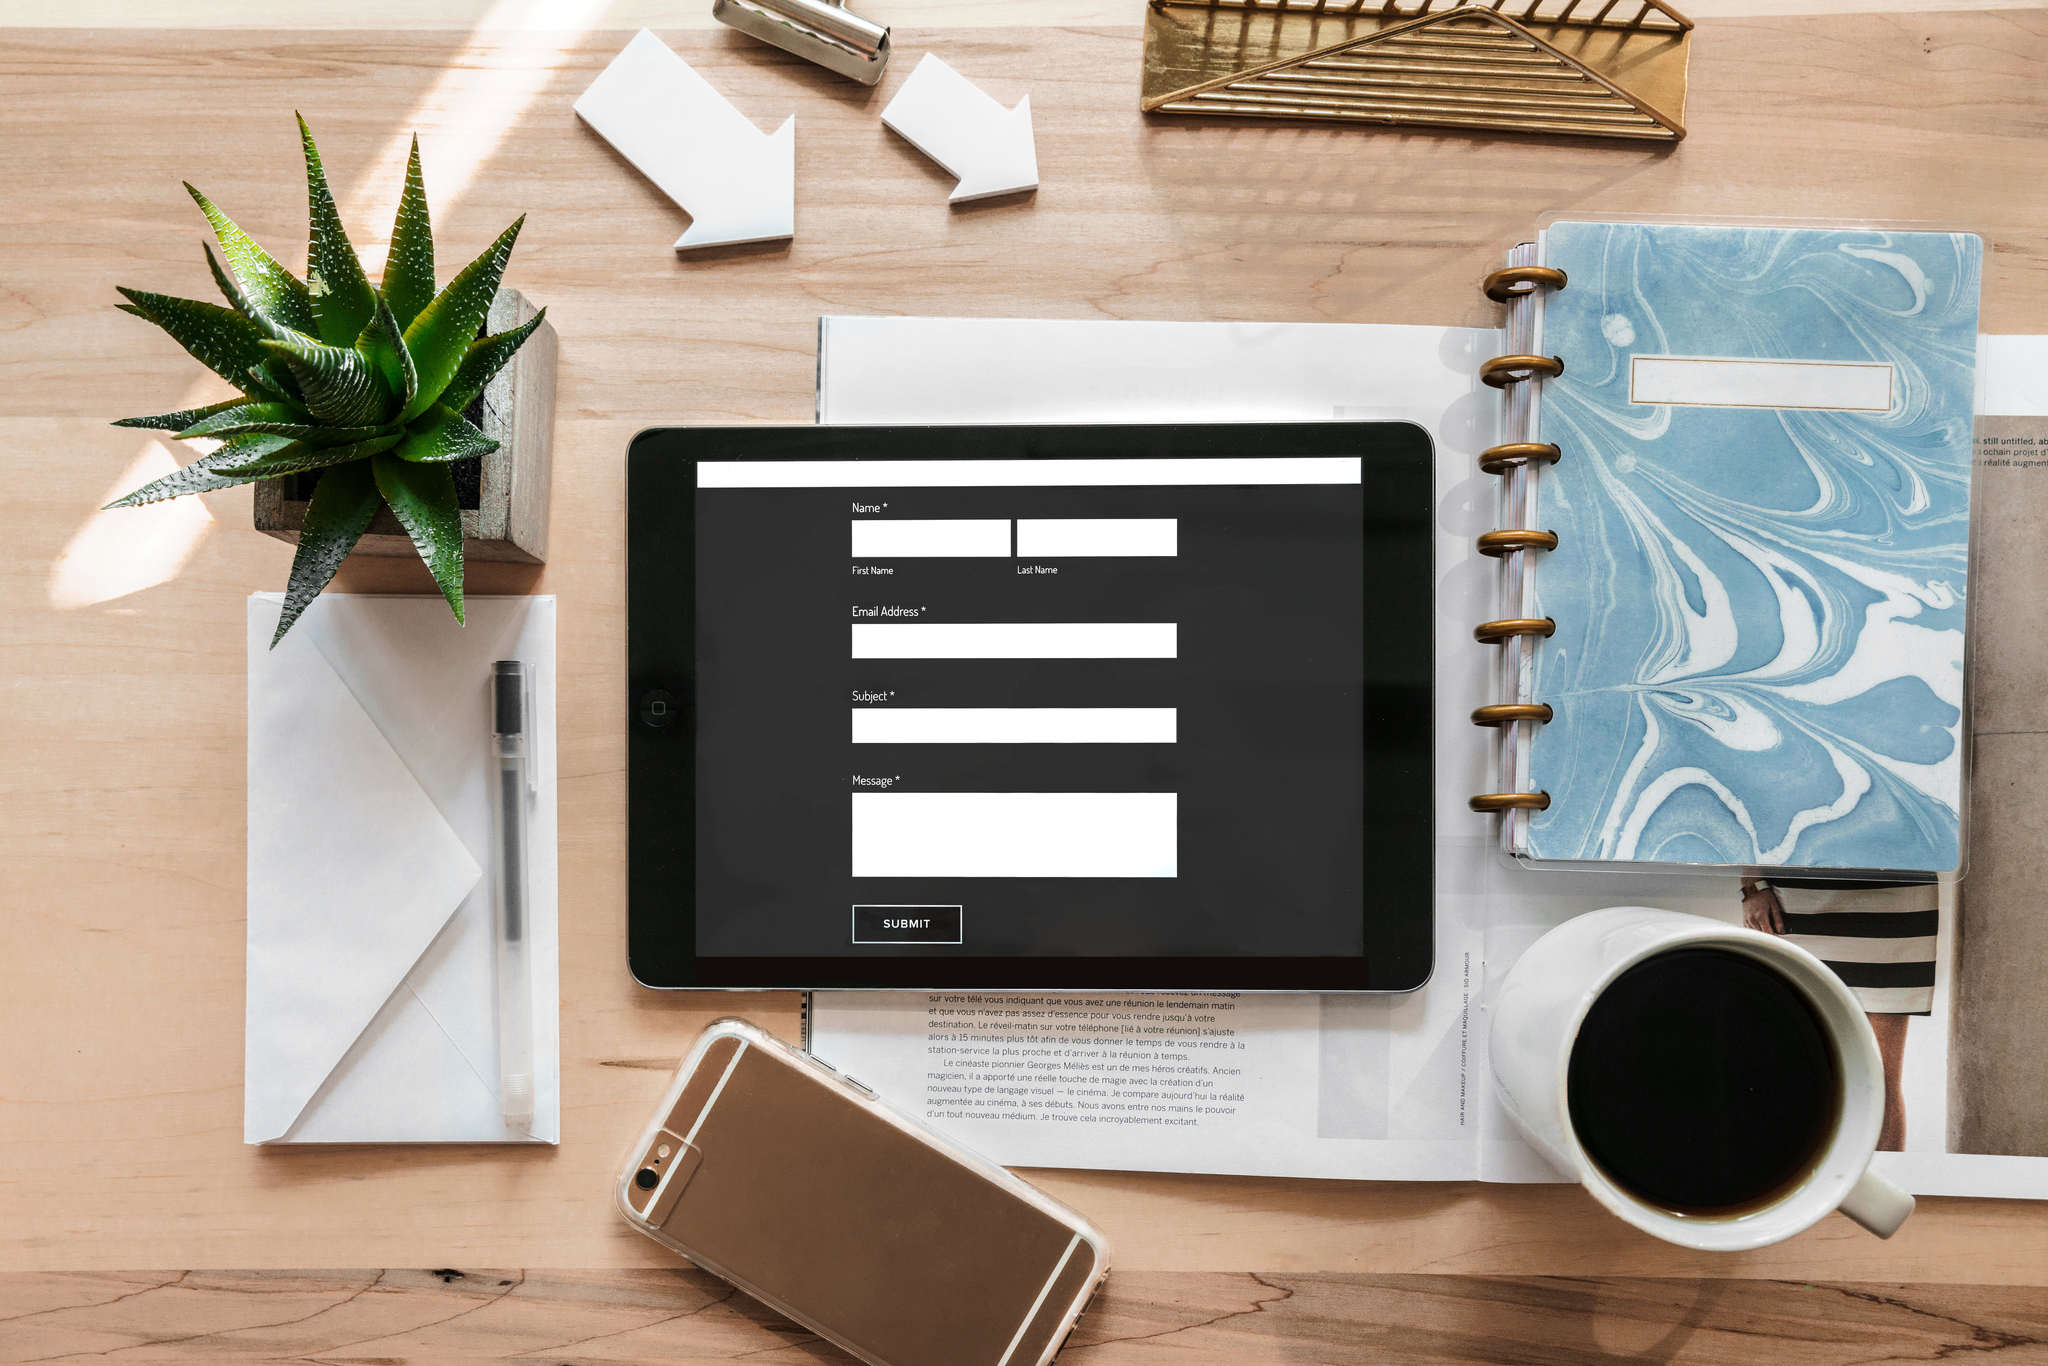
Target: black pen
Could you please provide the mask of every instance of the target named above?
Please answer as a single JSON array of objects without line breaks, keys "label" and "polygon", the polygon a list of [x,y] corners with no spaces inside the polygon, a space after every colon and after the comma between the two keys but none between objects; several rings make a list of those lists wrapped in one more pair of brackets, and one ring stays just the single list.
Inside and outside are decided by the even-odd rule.
[{"label": "black pen", "polygon": [[500,660],[493,666],[492,701],[496,783],[494,789],[494,852],[496,856],[494,908],[500,1097],[504,1120],[509,1127],[529,1130],[534,1116],[534,1047],[526,896],[527,800],[529,789],[529,754],[526,736],[527,692],[525,666],[518,660]]}]

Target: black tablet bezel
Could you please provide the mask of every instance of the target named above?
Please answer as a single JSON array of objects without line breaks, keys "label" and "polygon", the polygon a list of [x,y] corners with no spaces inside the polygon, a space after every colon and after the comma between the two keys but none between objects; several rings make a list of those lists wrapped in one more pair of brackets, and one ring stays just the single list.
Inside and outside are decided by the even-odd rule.
[{"label": "black tablet bezel", "polygon": [[[1434,955],[1433,610],[1433,451],[1428,433],[1409,422],[1107,426],[921,427],[782,426],[649,429],[633,438],[627,460],[628,965],[639,982],[657,988],[789,989],[1409,991],[1428,981]],[[1362,630],[1378,657],[1401,665],[1396,681],[1364,688],[1367,818],[1362,850],[1371,901],[1361,907],[1367,951],[1359,957],[1205,957],[973,956],[909,945],[886,957],[701,957],[696,953],[694,728],[696,467],[698,460],[1304,457],[1364,455],[1363,491],[1368,592]]]}]

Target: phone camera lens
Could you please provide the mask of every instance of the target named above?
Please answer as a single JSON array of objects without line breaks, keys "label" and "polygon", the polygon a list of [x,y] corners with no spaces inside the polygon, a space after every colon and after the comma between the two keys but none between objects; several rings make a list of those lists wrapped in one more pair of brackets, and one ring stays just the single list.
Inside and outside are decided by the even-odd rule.
[{"label": "phone camera lens", "polygon": [[635,1184],[639,1189],[646,1191],[654,1189],[659,1183],[660,1178],[658,1173],[651,1168],[643,1168],[634,1176]]}]

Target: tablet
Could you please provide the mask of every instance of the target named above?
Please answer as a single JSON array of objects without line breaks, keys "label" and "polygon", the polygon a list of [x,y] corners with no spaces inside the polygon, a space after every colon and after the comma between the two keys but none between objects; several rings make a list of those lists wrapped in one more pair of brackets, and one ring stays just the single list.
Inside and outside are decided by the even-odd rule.
[{"label": "tablet", "polygon": [[1399,991],[1422,985],[1432,964],[1432,455],[1428,434],[1410,423],[1336,422],[1263,425],[664,429],[638,435],[628,454],[629,957],[637,979],[657,987]]}]

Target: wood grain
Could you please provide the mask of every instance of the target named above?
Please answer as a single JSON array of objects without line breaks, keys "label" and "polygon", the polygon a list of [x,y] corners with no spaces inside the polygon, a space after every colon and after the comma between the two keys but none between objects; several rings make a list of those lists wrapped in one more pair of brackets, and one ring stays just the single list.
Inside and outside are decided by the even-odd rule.
[{"label": "wood grain", "polygon": [[[793,1032],[794,998],[645,992],[624,971],[623,448],[637,429],[666,422],[809,421],[821,312],[1493,323],[1474,282],[1547,211],[1925,218],[1983,230],[1992,246],[1983,314],[1988,330],[2041,330],[2048,300],[2047,13],[2010,11],[1727,19],[1700,28],[1686,142],[1676,150],[1139,118],[1135,27],[897,31],[905,54],[930,44],[1004,103],[1031,92],[1043,185],[1031,200],[949,211],[949,181],[875,117],[912,62],[871,95],[722,30],[664,33],[756,122],[798,113],[799,222],[793,244],[677,259],[681,215],[574,120],[569,103],[627,36],[430,32],[6,32],[0,43],[0,402],[10,478],[0,512],[0,640],[9,667],[0,721],[0,1270],[420,1265],[649,1267],[663,1255],[609,1212],[604,1180],[693,1033],[727,1012]],[[186,176],[294,264],[305,223],[291,109],[305,110],[372,270],[396,201],[406,133],[421,132],[438,239],[448,262],[466,259],[521,210],[532,214],[507,280],[549,311],[561,342],[550,564],[472,566],[470,590],[559,594],[564,1144],[558,1149],[253,1150],[240,1144],[243,925],[244,596],[284,585],[290,549],[252,531],[247,491],[102,517],[94,511],[161,451],[108,419],[212,396],[174,346],[112,310],[114,283],[207,293]],[[1783,1247],[1718,1260],[1661,1246],[1622,1228],[1575,1191],[1075,1173],[1038,1178],[1105,1228],[1119,1250],[1119,1335],[1183,1334],[1256,1359],[1277,1316],[1298,1317],[1302,1360],[1347,1359],[1353,1339],[1452,1354],[1475,1299],[1503,1326],[1519,1293],[1557,1315],[1555,1360],[1665,1351],[1659,1329],[1634,1338],[1637,1297],[1665,1296],[1672,1321],[1703,1323],[1726,1292],[1707,1285],[1487,1280],[1549,1274],[2039,1286],[2048,1280],[2048,1209],[2019,1203],[1930,1201],[1890,1244],[1832,1220]],[[8,1281],[112,1305],[81,1351],[116,1345],[155,1299],[260,1296],[271,1317],[331,1326],[385,1305],[385,1284],[328,1313],[334,1281],[152,1291],[146,1277]],[[1884,1311],[1922,1357],[2012,1308],[2016,1292],[1944,1289],[1930,1311]],[[489,1300],[468,1280],[419,1313],[452,1333],[539,1320],[538,1288]],[[1805,1352],[1834,1351],[1828,1319],[1798,1327],[1796,1285],[1754,1310]],[[683,1282],[600,1277],[590,1336],[633,1329],[618,1301]],[[431,592],[421,567],[399,560],[350,565],[343,588]],[[704,1314],[758,1348],[763,1330],[724,1310]],[[1731,1318],[1713,1349],[1738,1360],[1748,1330]],[[335,1342],[428,1329],[380,1320]],[[567,1317],[525,1340],[568,1343]]]},{"label": "wood grain", "polygon": [[[1089,1366],[1158,1363],[1381,1363],[1408,1366],[1487,1361],[1537,1366],[1651,1362],[1824,1366],[1956,1360],[2017,1362],[2048,1360],[2048,1306],[2028,1290],[1999,1286],[1532,1277],[1137,1272],[1114,1275],[1075,1330],[1059,1360]],[[787,1361],[849,1362],[853,1359],[703,1273],[688,1270],[580,1272],[442,1269],[433,1271],[311,1272],[60,1273],[0,1275],[0,1362],[143,1359],[160,1363],[272,1360],[397,1363],[521,1359],[559,1363]]]}]

